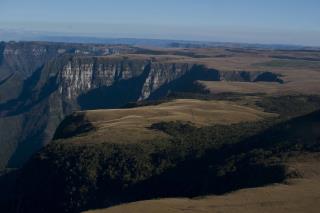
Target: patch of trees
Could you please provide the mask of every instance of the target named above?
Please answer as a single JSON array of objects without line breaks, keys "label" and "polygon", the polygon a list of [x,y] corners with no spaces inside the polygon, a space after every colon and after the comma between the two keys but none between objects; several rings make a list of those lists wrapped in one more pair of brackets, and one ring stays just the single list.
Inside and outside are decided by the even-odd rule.
[{"label": "patch of trees", "polygon": [[289,118],[298,116],[313,112],[314,111],[320,109],[320,96],[314,95],[287,95],[285,96],[266,96],[262,98],[256,102],[256,105],[263,108],[265,111],[274,113],[278,113],[283,118]]},{"label": "patch of trees", "polygon": [[[5,203],[4,208],[22,212],[79,212],[83,210],[106,207],[126,202],[153,198],[183,196],[191,197],[212,194],[219,194],[246,187],[253,187],[283,181],[287,175],[287,171],[283,161],[288,154],[306,152],[320,152],[320,110],[313,113],[281,122],[273,120],[229,125],[217,125],[198,128],[191,123],[181,122],[162,122],[154,124],[149,128],[167,133],[172,137],[168,139],[161,139],[133,144],[89,144],[83,145],[60,142],[51,143],[40,152],[18,173],[16,195],[13,201]],[[296,106],[290,110],[282,115],[291,115]],[[300,100],[296,103],[309,103],[309,99]],[[277,106],[276,99],[272,99],[270,103]],[[313,109],[314,105],[310,105],[309,110]]]}]

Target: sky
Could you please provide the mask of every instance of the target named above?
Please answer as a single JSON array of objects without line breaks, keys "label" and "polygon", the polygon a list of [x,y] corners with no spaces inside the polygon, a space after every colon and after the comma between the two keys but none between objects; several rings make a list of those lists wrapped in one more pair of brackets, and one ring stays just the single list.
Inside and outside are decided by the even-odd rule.
[{"label": "sky", "polygon": [[53,33],[64,35],[93,36],[104,37],[174,39],[208,41],[258,43],[285,44],[296,44],[320,46],[320,0],[157,0],[35,0],[0,0],[0,29],[4,29]]}]

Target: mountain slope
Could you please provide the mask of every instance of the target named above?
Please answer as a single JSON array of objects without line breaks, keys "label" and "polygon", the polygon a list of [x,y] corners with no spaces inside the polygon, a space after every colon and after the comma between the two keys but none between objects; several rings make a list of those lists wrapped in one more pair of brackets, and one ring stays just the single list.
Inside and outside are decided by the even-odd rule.
[{"label": "mountain slope", "polygon": [[[96,110],[81,112],[77,112],[67,117],[56,130],[54,139],[63,139],[64,143],[90,144],[99,143],[140,143],[144,141],[150,141],[155,140],[160,137],[165,137],[161,131],[154,131],[151,127],[153,123],[180,121],[180,122],[191,123],[199,127],[217,124],[225,125],[243,122],[251,122],[268,118],[275,118],[277,114],[268,113],[247,107],[238,105],[232,102],[222,101],[209,101],[190,99],[179,99],[153,106],[147,106],[135,108],[124,109]],[[125,131],[125,135],[120,133]]]},{"label": "mountain slope", "polygon": [[[92,112],[63,124],[56,136],[59,140],[53,142],[33,158],[23,169],[19,180],[18,189],[22,212],[57,212],[77,212],[88,209],[106,207],[125,202],[164,197],[193,197],[201,195],[225,193],[237,189],[260,186],[285,180],[288,174],[284,161],[289,152],[292,157],[297,152],[319,152],[320,111],[273,125],[269,122],[241,123],[223,126],[219,125],[196,127],[192,123],[178,122],[162,122],[151,125],[152,130],[161,131],[170,137],[159,137],[144,141],[128,143],[121,143],[120,138],[113,141],[110,135],[98,134],[107,125],[122,125],[128,117],[121,115],[124,120],[119,123],[111,116],[118,116],[113,112],[105,114],[102,110]],[[212,116],[212,118],[225,122],[223,117]],[[115,134],[126,135],[127,131],[123,131]],[[86,138],[85,143],[80,143],[82,138]],[[94,141],[104,139],[104,143]],[[171,108],[166,105],[161,106],[165,108]],[[138,118],[133,121],[139,123]],[[174,103],[180,105],[179,101]]]},{"label": "mountain slope", "polygon": [[210,213],[214,212],[229,213],[254,213],[258,212],[267,213],[271,212],[282,213],[293,212],[298,213],[302,212],[315,213],[319,211],[320,191],[319,183],[320,179],[320,173],[319,154],[314,156],[302,156],[288,161],[287,164],[290,168],[302,173],[302,177],[288,180],[285,184],[276,184],[263,187],[244,189],[224,195],[200,197],[192,199],[184,198],[159,199],[157,200],[143,201],[121,205],[102,210],[90,211],[86,213],[124,213],[122,212],[139,213],[149,212],[158,213],[182,213],[186,212],[195,213]]},{"label": "mountain slope", "polygon": [[[261,71],[251,72],[231,72],[226,73],[197,63],[189,57],[176,55],[159,55],[131,54],[140,49],[124,46],[90,45],[28,42],[16,43],[4,43],[0,71],[1,82],[0,89],[0,123],[4,129],[0,134],[0,151],[1,157],[0,168],[6,167],[20,167],[34,153],[50,141],[56,128],[63,118],[75,111],[80,110],[122,107],[128,103],[149,99],[158,100],[173,92],[193,92],[202,91],[203,87],[193,83],[199,80],[219,81],[223,80],[252,81],[263,78],[266,72]],[[273,74],[274,80],[279,81],[279,75]],[[12,130],[15,134],[7,134]]]}]

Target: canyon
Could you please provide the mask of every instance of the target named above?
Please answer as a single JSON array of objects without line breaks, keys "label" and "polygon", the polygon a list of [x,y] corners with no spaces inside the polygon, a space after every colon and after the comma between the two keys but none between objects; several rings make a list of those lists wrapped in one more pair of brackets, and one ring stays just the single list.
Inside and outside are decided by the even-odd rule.
[{"label": "canyon", "polygon": [[[1,42],[0,47],[0,129],[0,209],[7,212],[78,212],[102,208],[101,212],[120,211],[124,208],[139,208],[141,199],[149,209],[155,205],[153,199],[162,198],[159,202],[171,202],[179,209],[179,203],[188,200],[198,206],[193,197],[210,196],[202,199],[200,208],[205,207],[207,201],[217,202],[215,195],[221,195],[220,199],[229,199],[225,194],[237,190],[242,190],[264,197],[265,190],[279,191],[284,187],[272,188],[269,184],[282,184],[293,179],[308,178],[302,172],[306,166],[293,171],[290,162],[319,153],[320,65],[320,52],[313,50],[292,50],[227,47],[190,48],[180,47],[172,48],[93,44],[76,44],[41,42]],[[290,186],[290,190],[299,190],[310,185]],[[264,187],[260,190],[250,190],[251,187]],[[184,199],[167,199],[172,197],[184,197]],[[125,206],[120,204],[134,202]],[[193,210],[198,213],[198,207]]]},{"label": "canyon", "polygon": [[52,139],[55,130],[64,117],[78,110],[118,108],[122,107],[131,102],[161,99],[174,92],[186,92],[196,90],[205,90],[194,82],[201,81],[274,82],[282,84],[281,75],[266,71],[223,71],[209,67],[203,63],[196,63],[192,58],[178,55],[174,52],[170,55],[157,55],[133,54],[137,52],[142,52],[140,48],[125,46],[113,46],[25,42],[18,43],[13,42],[9,43],[1,43],[1,56],[0,113],[1,141],[0,166],[11,168],[19,167],[28,160],[31,155],[40,149]]}]

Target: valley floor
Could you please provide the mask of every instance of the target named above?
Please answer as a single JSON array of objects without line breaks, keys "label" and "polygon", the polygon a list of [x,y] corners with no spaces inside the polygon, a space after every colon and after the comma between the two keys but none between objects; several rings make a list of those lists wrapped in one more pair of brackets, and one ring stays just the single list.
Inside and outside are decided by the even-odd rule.
[{"label": "valley floor", "polygon": [[282,184],[274,184],[269,186],[256,188],[246,189],[241,190],[220,196],[210,196],[201,198],[189,199],[181,198],[163,199],[130,203],[102,210],[92,211],[86,213],[176,213],[223,213],[254,213],[258,212],[263,213],[283,213],[287,212],[294,213],[299,213],[303,212],[308,213],[319,212],[320,204],[320,153],[312,156],[302,156],[289,160],[288,163],[290,170],[295,171],[299,174],[300,178],[293,178]]}]

